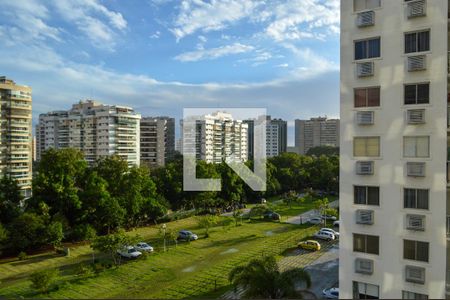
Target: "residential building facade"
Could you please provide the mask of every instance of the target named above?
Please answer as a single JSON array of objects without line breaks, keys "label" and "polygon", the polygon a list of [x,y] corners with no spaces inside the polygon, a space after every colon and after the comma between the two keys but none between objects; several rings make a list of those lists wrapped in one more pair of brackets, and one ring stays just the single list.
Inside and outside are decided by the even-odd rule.
[{"label": "residential building facade", "polygon": [[32,89],[27,86],[17,85],[14,81],[2,76],[0,79],[0,177],[5,176],[9,176],[16,180],[22,192],[24,197],[31,197],[32,184],[32,94]]},{"label": "residential building facade", "polygon": [[342,0],[341,5],[341,86],[340,197],[340,222],[339,286],[341,298],[434,299],[448,298],[449,267],[448,216],[450,211],[448,181],[448,101],[449,97],[448,78],[448,0],[423,0],[401,1],[371,0]]},{"label": "residential building facade", "polygon": [[167,117],[143,117],[140,122],[140,151],[141,155],[140,159],[142,165],[146,165],[151,167],[164,166],[167,161],[173,157],[175,149],[175,119]]},{"label": "residential building facade", "polygon": [[[231,114],[224,112],[217,112],[195,118],[195,128],[190,132],[183,130],[183,154],[194,154],[189,152],[195,151],[196,160],[203,160],[209,163],[220,163],[224,161],[231,162],[244,162],[248,160],[248,125],[241,120],[235,120]],[[180,126],[183,128],[183,121]]]},{"label": "residential building facade", "polygon": [[[282,153],[287,151],[287,121],[280,119],[272,119],[271,116],[265,116],[266,135],[265,138],[266,148],[265,146],[266,157],[268,158],[280,155]],[[254,156],[254,140],[255,120],[243,120],[248,126],[248,158],[253,160]]]},{"label": "residential building facade", "polygon": [[56,111],[39,115],[39,122],[36,128],[36,148],[37,160],[40,160],[44,152],[50,148],[60,149],[67,148],[74,148],[82,151],[87,162],[91,164],[100,158],[112,155],[117,155],[127,161],[129,165],[139,165],[140,161],[140,122],[141,116],[129,107],[113,105],[105,105],[93,100],[85,100],[73,105],[71,109],[67,111]]},{"label": "residential building facade", "polygon": [[318,117],[307,120],[303,120],[295,119],[295,147],[299,149],[299,154],[306,154],[310,148],[321,146],[326,146],[339,147],[340,127],[340,119],[329,119],[326,117]]}]

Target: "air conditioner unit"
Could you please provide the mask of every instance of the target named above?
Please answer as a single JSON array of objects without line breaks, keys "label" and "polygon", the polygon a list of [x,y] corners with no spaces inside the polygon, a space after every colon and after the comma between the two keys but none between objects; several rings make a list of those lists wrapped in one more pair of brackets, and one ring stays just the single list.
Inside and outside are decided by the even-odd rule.
[{"label": "air conditioner unit", "polygon": [[425,162],[407,162],[407,176],[414,177],[424,177],[425,175]]},{"label": "air conditioner unit", "polygon": [[412,110],[407,110],[407,123],[410,124],[421,124],[425,123],[425,110],[423,109],[416,109]]},{"label": "air conditioner unit", "polygon": [[357,123],[359,125],[370,125],[374,124],[374,112],[372,111],[358,111],[356,115]]},{"label": "air conditioner unit", "polygon": [[426,283],[425,282],[425,268],[421,267],[413,266],[406,266],[405,271],[405,280],[408,282],[422,284]]},{"label": "air conditioner unit", "polygon": [[362,12],[358,13],[357,17],[356,24],[358,27],[365,27],[374,25],[375,19],[375,12],[373,11],[364,11],[366,12]]},{"label": "air conditioner unit", "polygon": [[374,264],[373,260],[368,259],[356,258],[355,261],[355,273],[366,274],[371,275],[369,274],[373,274]]},{"label": "air conditioner unit", "polygon": [[372,210],[357,210],[356,213],[356,223],[359,224],[372,225],[374,222],[374,211]]},{"label": "air conditioner unit", "polygon": [[426,0],[412,0],[414,1],[409,1],[407,4],[407,17],[410,18],[418,17],[422,16],[426,16]]},{"label": "air conditioner unit", "polygon": [[425,216],[423,215],[418,215],[408,214],[406,217],[407,225],[406,227],[408,230],[423,231],[425,230]]},{"label": "air conditioner unit", "polygon": [[374,173],[374,162],[372,161],[357,161],[356,164],[356,174],[359,175],[373,175]]},{"label": "air conditioner unit", "polygon": [[426,68],[426,55],[416,55],[414,56],[408,56],[407,59],[407,68],[408,72],[411,72],[425,70]]},{"label": "air conditioner unit", "polygon": [[357,76],[360,77],[364,77],[373,76],[374,74],[374,62],[366,62],[362,63],[357,63]]}]

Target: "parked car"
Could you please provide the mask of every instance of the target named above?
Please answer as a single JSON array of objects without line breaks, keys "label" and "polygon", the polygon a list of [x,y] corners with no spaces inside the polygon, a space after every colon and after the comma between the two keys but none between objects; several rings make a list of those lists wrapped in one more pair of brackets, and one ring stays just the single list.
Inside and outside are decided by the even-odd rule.
[{"label": "parked car", "polygon": [[117,250],[117,253],[122,257],[132,259],[137,258],[143,254],[141,252],[136,250],[133,246],[127,246],[122,249]]},{"label": "parked car", "polygon": [[279,214],[275,212],[269,211],[265,213],[264,212],[263,218],[264,216],[264,219],[276,220],[280,220],[281,218],[280,214]]},{"label": "parked car", "polygon": [[335,238],[334,234],[333,234],[329,232],[319,231],[313,235],[315,236],[313,237],[320,239],[328,241],[334,240]]},{"label": "parked car", "polygon": [[339,299],[339,288],[330,288],[328,289],[324,289],[322,293],[324,298],[329,299]]},{"label": "parked car", "polygon": [[177,240],[196,240],[198,239],[198,236],[190,231],[184,230],[183,230],[179,232]]},{"label": "parked car", "polygon": [[308,223],[316,225],[321,224],[322,224],[322,219],[318,217],[313,217],[309,219],[308,222]]},{"label": "parked car", "polygon": [[340,223],[340,220],[337,220],[333,222],[333,226],[335,227],[339,227]]},{"label": "parked car", "polygon": [[325,220],[331,220],[336,221],[337,219],[335,216],[331,215],[322,215],[321,218]]},{"label": "parked car", "polygon": [[306,240],[308,241],[303,241],[298,243],[298,247],[303,249],[308,250],[316,251],[320,250],[321,246],[319,242],[314,240]]},{"label": "parked car", "polygon": [[339,238],[339,232],[336,231],[330,228],[322,228],[321,227],[320,232],[329,232],[333,234],[334,234],[335,238]]},{"label": "parked car", "polygon": [[139,244],[138,242],[134,248],[139,251],[142,252],[152,252],[154,251],[153,247],[144,242],[140,242]]}]

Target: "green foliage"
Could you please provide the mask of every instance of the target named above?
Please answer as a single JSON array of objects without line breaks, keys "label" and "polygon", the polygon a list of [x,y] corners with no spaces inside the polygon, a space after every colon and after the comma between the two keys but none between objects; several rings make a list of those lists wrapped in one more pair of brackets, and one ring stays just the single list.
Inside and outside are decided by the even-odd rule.
[{"label": "green foliage", "polygon": [[127,236],[123,230],[119,230],[117,233],[109,234],[104,236],[100,236],[94,239],[91,244],[91,248],[100,252],[104,253],[109,254],[115,265],[119,265],[120,261],[117,252],[119,250],[126,246],[135,244],[140,238],[139,236]]},{"label": "green foliage", "polygon": [[21,211],[21,205],[22,197],[18,186],[17,181],[8,176],[0,177],[0,223],[7,224],[11,223],[14,219],[20,215]]},{"label": "green foliage", "polygon": [[9,233],[6,228],[5,229],[1,223],[0,224],[0,244],[2,244],[8,239],[9,235]]},{"label": "green foliage", "polygon": [[316,146],[318,147],[313,147],[308,150],[306,154],[306,155],[310,156],[314,156],[319,157],[323,155],[326,156],[339,156],[339,147],[327,146]]},{"label": "green foliage", "polygon": [[47,238],[45,220],[43,216],[38,215],[34,213],[26,212],[20,216],[15,219],[11,224],[10,229],[10,242],[13,247],[18,250],[23,250],[34,247],[43,245],[47,242]]},{"label": "green foliage", "polygon": [[47,238],[48,243],[54,246],[55,248],[60,245],[64,237],[63,228],[61,222],[55,221],[54,221],[47,226]]},{"label": "green foliage", "polygon": [[84,263],[81,263],[77,266],[76,271],[75,271],[78,276],[87,277],[91,277],[95,275],[95,271],[94,270],[93,265]]},{"label": "green foliage", "polygon": [[18,259],[21,261],[27,259],[28,256],[27,256],[26,252],[22,251],[18,254]]},{"label": "green foliage", "polygon": [[248,216],[251,218],[260,217],[262,218],[264,213],[268,210],[268,209],[267,205],[259,204],[261,205],[256,205],[250,209]]},{"label": "green foliage", "polygon": [[46,270],[40,271],[30,274],[30,279],[32,283],[31,287],[37,291],[41,293],[47,293],[49,290],[51,286],[55,281],[57,278],[59,273],[58,270],[54,269],[50,269]]},{"label": "green foliage", "polygon": [[92,225],[88,224],[79,224],[74,227],[72,234],[73,239],[80,241],[83,241],[90,240],[94,239],[97,235],[95,228]]},{"label": "green foliage", "polygon": [[254,259],[244,266],[238,266],[231,270],[229,274],[229,280],[236,288],[239,284],[244,288],[246,297],[251,298],[281,299],[284,298],[298,298],[301,296],[295,288],[297,282],[302,282],[309,288],[311,285],[311,279],[308,273],[302,269],[292,269],[284,272],[280,272],[276,261],[273,256],[267,256],[260,259]]},{"label": "green foliage", "polygon": [[217,216],[213,215],[208,215],[204,216],[198,217],[197,222],[198,222],[198,226],[204,229],[205,231],[205,236],[206,238],[209,237],[209,229],[218,223],[219,219]]}]

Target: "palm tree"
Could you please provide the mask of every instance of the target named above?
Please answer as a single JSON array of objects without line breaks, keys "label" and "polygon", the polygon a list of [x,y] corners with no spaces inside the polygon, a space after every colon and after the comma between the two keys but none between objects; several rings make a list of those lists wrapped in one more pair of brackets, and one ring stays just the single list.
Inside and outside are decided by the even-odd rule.
[{"label": "palm tree", "polygon": [[301,298],[302,291],[296,289],[296,284],[303,283],[308,289],[311,285],[311,279],[308,273],[302,268],[288,270],[283,272],[280,272],[274,256],[268,256],[261,259],[253,259],[245,266],[240,266],[233,268],[229,274],[229,281],[236,287],[241,284],[245,291],[245,297],[252,298],[265,298],[270,299],[293,298]]}]

